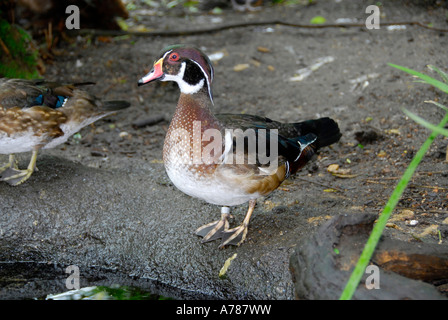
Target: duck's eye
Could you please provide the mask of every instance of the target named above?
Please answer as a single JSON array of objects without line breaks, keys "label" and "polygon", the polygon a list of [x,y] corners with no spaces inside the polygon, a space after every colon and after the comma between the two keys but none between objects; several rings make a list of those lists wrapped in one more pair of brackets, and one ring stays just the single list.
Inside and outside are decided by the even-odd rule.
[{"label": "duck's eye", "polygon": [[171,53],[169,57],[169,60],[172,61],[177,61],[179,60],[179,56],[178,54],[174,52],[175,53]]}]

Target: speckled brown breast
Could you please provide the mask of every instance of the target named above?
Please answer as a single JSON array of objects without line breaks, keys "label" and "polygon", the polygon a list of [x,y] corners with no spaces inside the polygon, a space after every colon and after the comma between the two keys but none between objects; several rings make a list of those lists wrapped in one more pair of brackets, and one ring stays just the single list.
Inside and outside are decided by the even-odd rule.
[{"label": "speckled brown breast", "polygon": [[206,163],[202,160],[202,151],[211,141],[202,141],[203,134],[208,129],[212,129],[221,130],[219,124],[211,113],[208,107],[204,107],[204,101],[192,98],[194,96],[181,94],[177,108],[172,120],[166,136],[163,151],[163,159],[166,167],[182,167],[186,170],[193,172],[199,176],[206,176],[212,174],[218,165],[219,154],[215,156],[215,161],[210,161]]}]

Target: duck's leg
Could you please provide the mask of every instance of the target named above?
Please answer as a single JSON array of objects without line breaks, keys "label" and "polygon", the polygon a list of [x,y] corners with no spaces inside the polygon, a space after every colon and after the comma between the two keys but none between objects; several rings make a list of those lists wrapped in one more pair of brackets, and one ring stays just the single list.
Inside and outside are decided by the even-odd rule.
[{"label": "duck's leg", "polygon": [[5,166],[0,167],[0,176],[1,178],[1,174],[9,168],[17,169],[17,163],[16,163],[14,154],[10,154],[9,157],[9,162],[4,165]]},{"label": "duck's leg", "polygon": [[256,204],[256,200],[249,200],[249,207],[246,215],[244,219],[242,224],[238,227],[227,230],[222,233],[222,242],[219,248],[222,248],[227,245],[234,245],[238,246],[243,243],[247,235],[248,225]]},{"label": "duck's leg", "polygon": [[202,242],[206,242],[215,240],[221,237],[223,232],[227,230],[229,226],[228,219],[230,215],[230,207],[222,207],[221,212],[221,219],[205,225],[198,228],[195,232],[196,235],[203,237]]},{"label": "duck's leg", "polygon": [[[27,180],[31,176],[34,171],[36,167],[36,162],[38,150],[33,150],[31,158],[28,167],[24,170],[19,170],[16,165],[14,160],[14,156],[10,157],[10,163],[8,167],[3,172],[1,175],[0,181],[5,181],[11,185],[15,186],[19,185]],[[12,161],[14,163],[11,163],[11,159]]]}]

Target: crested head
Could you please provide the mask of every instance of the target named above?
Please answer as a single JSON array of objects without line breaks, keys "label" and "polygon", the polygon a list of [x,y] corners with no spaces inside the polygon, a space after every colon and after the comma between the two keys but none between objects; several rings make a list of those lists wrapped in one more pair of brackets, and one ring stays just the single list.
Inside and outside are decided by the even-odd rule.
[{"label": "crested head", "polygon": [[138,84],[141,85],[157,80],[162,81],[173,81],[178,84],[181,92],[185,94],[193,94],[205,89],[213,103],[211,85],[213,78],[213,67],[208,57],[199,49],[195,47],[186,45],[172,45],[163,49],[150,72],[145,76],[139,80]]}]

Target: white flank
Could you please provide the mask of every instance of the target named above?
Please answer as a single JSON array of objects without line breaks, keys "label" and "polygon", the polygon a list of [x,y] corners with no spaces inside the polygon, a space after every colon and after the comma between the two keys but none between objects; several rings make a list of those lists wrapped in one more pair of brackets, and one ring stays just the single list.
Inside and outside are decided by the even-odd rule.
[{"label": "white flank", "polygon": [[79,131],[84,127],[89,125],[90,124],[107,115],[108,114],[104,114],[94,118],[90,118],[85,120],[79,124],[74,124],[71,122],[66,123],[60,125],[61,130],[64,132],[64,135],[57,138],[53,139],[41,149],[50,149],[55,147],[61,144],[66,142],[71,136]]},{"label": "white flank", "polygon": [[3,133],[0,133],[0,154],[9,154],[27,152],[33,151],[36,146],[37,145],[41,144],[44,137],[38,137],[34,135],[32,131],[29,131],[16,135],[9,136]]},{"label": "white flank", "polygon": [[0,154],[10,154],[34,151],[39,145],[43,149],[48,149],[53,148],[61,144],[66,142],[68,138],[86,126],[108,114],[104,114],[94,118],[90,118],[79,124],[73,124],[71,121],[67,124],[61,124],[60,127],[64,134],[63,136],[47,141],[47,135],[36,136],[32,130],[23,133],[10,135],[0,132]]},{"label": "white flank", "polygon": [[186,167],[182,167],[166,166],[166,171],[170,179],[177,188],[186,194],[203,200],[209,203],[222,206],[233,206],[245,203],[251,199],[254,199],[259,197],[258,193],[254,194],[248,194],[241,186],[240,188],[236,187],[234,183],[228,183],[229,181],[219,179],[215,176],[209,177],[203,177]]}]

